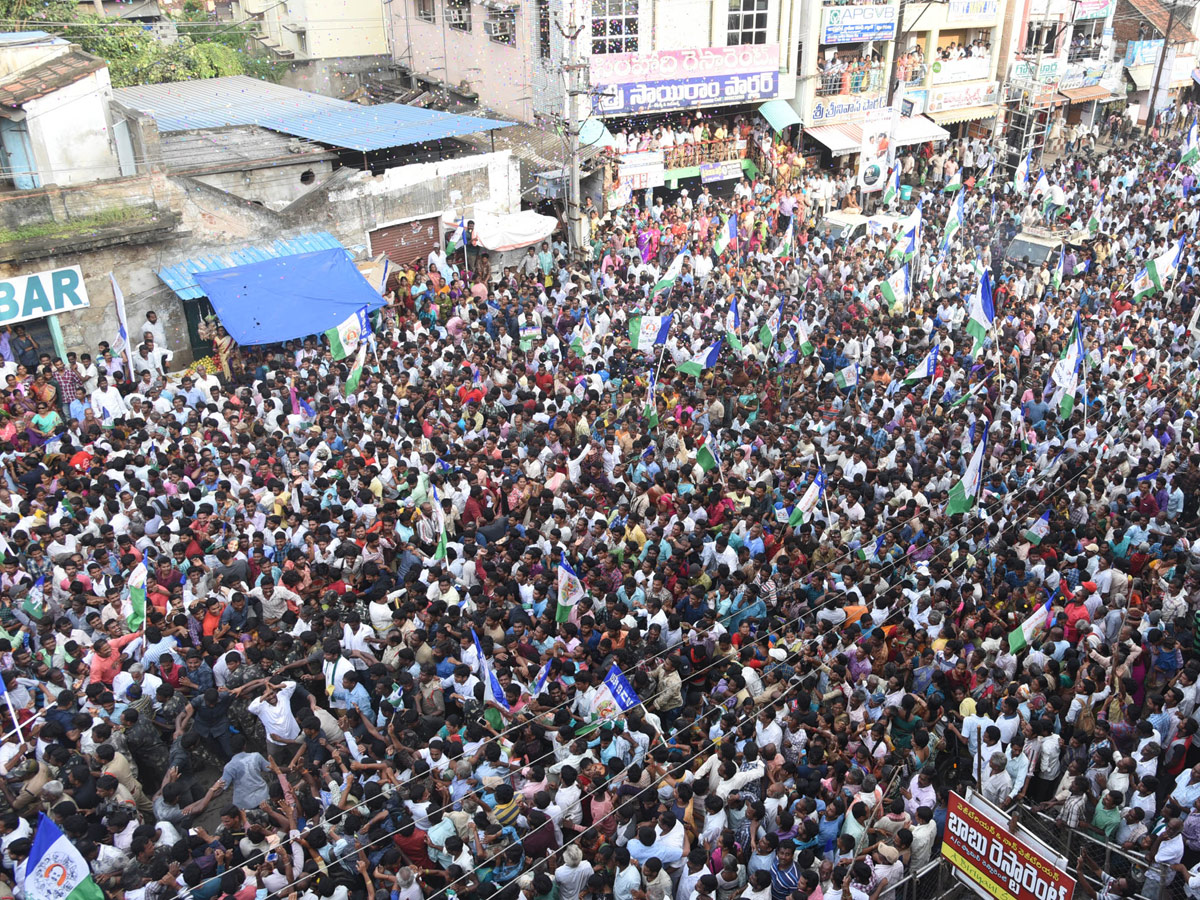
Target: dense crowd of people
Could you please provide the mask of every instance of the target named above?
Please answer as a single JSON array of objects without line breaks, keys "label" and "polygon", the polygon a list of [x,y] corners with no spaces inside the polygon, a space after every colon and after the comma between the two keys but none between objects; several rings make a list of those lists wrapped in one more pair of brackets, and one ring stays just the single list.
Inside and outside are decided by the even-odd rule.
[{"label": "dense crowd of people", "polygon": [[[1200,466],[1194,234],[1200,213],[1183,135],[1153,132],[1094,157],[1069,154],[1043,165],[1052,191],[1004,175],[980,146],[913,154],[940,160],[936,178],[905,176],[912,198],[880,197],[902,224],[841,239],[817,227],[827,209],[854,201],[800,167],[785,181],[743,180],[726,200],[703,189],[593,213],[584,259],[547,243],[522,268],[480,278],[481,253],[437,253],[391,279],[362,373],[315,336],[280,346],[235,348],[221,331],[220,366],[178,372],[156,316],[136,328],[134,378],[105,344],[98,360],[5,357],[4,483],[0,484],[0,675],[13,716],[0,747],[0,875],[19,899],[45,823],[61,829],[109,897],[583,900],[891,900],[931,894],[918,880],[937,857],[949,792],[973,788],[996,807],[1112,842],[1136,862],[1095,873],[1096,853],[1079,860],[1081,887],[1109,898],[1189,892],[1200,882],[1200,663],[1196,616]],[[1001,236],[1046,219],[1072,237],[1048,260],[1006,259]],[[1176,248],[1175,268],[1135,295],[1141,269]]]}]

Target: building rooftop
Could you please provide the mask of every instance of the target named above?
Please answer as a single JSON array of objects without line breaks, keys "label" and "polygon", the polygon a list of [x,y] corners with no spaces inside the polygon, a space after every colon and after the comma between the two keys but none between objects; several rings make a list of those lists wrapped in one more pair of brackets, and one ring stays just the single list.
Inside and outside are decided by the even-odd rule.
[{"label": "building rooftop", "polygon": [[114,91],[114,98],[122,104],[154,117],[161,133],[241,125],[253,125],[329,145],[363,152],[436,141],[494,129],[508,128],[512,123],[389,103],[368,107],[243,76],[228,77],[127,87]]},{"label": "building rooftop", "polygon": [[166,133],[161,138],[163,162],[169,171],[176,174],[200,175],[338,159],[337,153],[317,144],[255,126],[240,126],[224,129],[205,129]]},{"label": "building rooftop", "polygon": [[17,108],[30,101],[50,94],[107,66],[104,60],[78,50],[73,50],[45,62],[19,71],[8,80],[0,84],[0,106]]}]

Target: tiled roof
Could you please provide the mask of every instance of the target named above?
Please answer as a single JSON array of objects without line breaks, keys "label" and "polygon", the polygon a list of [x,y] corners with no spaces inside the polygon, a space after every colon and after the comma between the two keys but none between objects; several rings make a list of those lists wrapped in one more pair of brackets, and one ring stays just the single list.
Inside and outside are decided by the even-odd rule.
[{"label": "tiled roof", "polygon": [[104,60],[78,50],[73,50],[36,66],[16,73],[14,78],[0,84],[0,105],[16,109],[30,101],[50,94],[85,77],[107,66]]},{"label": "tiled roof", "polygon": [[[1160,36],[1164,33],[1171,18],[1170,10],[1158,0],[1129,0],[1130,4],[1149,22],[1154,26]],[[1186,15],[1176,14],[1171,25],[1172,33],[1168,39],[1173,43],[1187,43],[1196,41],[1197,37],[1193,34],[1187,26],[1187,19],[1191,11],[1189,6]]]}]

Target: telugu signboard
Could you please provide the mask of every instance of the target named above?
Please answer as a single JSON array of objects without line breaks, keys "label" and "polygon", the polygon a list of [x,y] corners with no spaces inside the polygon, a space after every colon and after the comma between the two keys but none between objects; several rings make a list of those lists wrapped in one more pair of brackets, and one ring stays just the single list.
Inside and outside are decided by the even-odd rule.
[{"label": "telugu signboard", "polygon": [[882,95],[868,96],[854,95],[826,98],[817,98],[813,106],[808,125],[813,126],[833,123],[847,119],[860,117],[869,111],[879,109],[886,105],[886,97]]},{"label": "telugu signboard", "polygon": [[679,109],[772,99],[778,91],[779,44],[765,44],[668,51],[646,54],[600,54],[590,58],[590,78],[599,95],[597,110],[601,115]]},{"label": "telugu signboard", "polygon": [[825,7],[822,12],[822,24],[820,42],[826,44],[857,43],[876,40],[891,40],[895,36],[898,19],[898,7],[893,5],[841,6]]},{"label": "telugu signboard", "polygon": [[1107,18],[1114,5],[1112,0],[1077,0],[1074,17],[1076,21]]},{"label": "telugu signboard", "polygon": [[1088,64],[1075,63],[1067,66],[1059,82],[1059,90],[1068,90],[1099,85],[1105,73],[1105,65],[1096,63]]},{"label": "telugu signboard", "polygon": [[946,60],[935,60],[931,65],[931,83],[936,85],[988,79],[991,74],[991,62],[987,57],[967,57],[962,59]]},{"label": "telugu signboard", "polygon": [[89,307],[90,303],[80,267],[71,266],[0,280],[0,325],[11,325],[58,313]]},{"label": "telugu signboard", "polygon": [[957,794],[951,792],[941,853],[964,881],[972,886],[981,896],[998,900],[1071,900],[1076,882],[1063,869],[1062,860],[1055,860],[1010,832],[980,806],[973,805]]},{"label": "telugu signboard", "polygon": [[928,96],[927,112],[934,113],[951,110],[990,105],[999,102],[999,82],[991,82],[986,84],[974,85],[964,85],[947,88],[931,89]]},{"label": "telugu signboard", "polygon": [[700,172],[701,182],[705,184],[738,178],[742,175],[742,164],[740,159],[700,164]]},{"label": "telugu signboard", "polygon": [[998,15],[999,9],[999,0],[949,0],[946,16],[947,24],[961,24],[975,22],[988,22],[995,19]]}]

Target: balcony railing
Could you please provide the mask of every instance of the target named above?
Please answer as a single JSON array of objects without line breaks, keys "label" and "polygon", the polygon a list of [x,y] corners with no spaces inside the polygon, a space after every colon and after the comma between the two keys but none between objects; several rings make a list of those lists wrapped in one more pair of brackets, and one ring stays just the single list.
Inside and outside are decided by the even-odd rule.
[{"label": "balcony railing", "polygon": [[683,144],[663,149],[665,169],[689,168],[707,163],[741,159],[747,156],[746,144],[733,137],[722,139]]},{"label": "balcony railing", "polygon": [[841,71],[820,75],[816,91],[817,96],[826,96],[845,95],[880,91],[883,87],[883,70],[881,65],[876,64],[868,68],[848,68]]},{"label": "balcony railing", "polygon": [[1068,54],[1068,62],[1077,62],[1087,60],[1097,60],[1101,52],[1099,44],[1091,46],[1083,46],[1071,48]]},{"label": "balcony railing", "polygon": [[892,0],[860,0],[832,0],[823,0],[823,6],[829,7],[834,6],[857,5],[888,5]]}]

